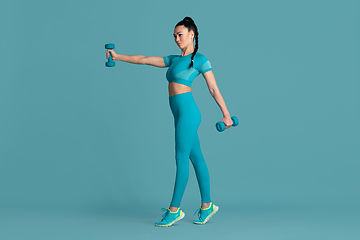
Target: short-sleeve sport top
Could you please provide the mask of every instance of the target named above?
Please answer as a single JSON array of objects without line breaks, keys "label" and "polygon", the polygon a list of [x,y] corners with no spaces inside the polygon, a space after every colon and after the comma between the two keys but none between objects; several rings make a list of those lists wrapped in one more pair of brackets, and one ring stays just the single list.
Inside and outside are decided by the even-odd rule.
[{"label": "short-sleeve sport top", "polygon": [[166,67],[169,67],[166,74],[166,77],[169,83],[172,82],[183,84],[190,87],[193,81],[201,72],[203,74],[213,69],[212,68],[209,60],[202,54],[197,51],[193,59],[193,66],[191,69],[190,66],[192,53],[184,56],[180,55],[171,55],[163,57]]}]

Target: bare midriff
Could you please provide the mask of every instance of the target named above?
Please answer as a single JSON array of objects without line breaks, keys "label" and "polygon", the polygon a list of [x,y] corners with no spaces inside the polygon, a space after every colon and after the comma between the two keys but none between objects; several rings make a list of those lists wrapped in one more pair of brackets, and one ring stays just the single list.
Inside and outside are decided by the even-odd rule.
[{"label": "bare midriff", "polygon": [[187,92],[191,92],[191,87],[187,86],[183,84],[181,84],[174,82],[170,82],[168,86],[169,93],[169,97],[175,95]]}]

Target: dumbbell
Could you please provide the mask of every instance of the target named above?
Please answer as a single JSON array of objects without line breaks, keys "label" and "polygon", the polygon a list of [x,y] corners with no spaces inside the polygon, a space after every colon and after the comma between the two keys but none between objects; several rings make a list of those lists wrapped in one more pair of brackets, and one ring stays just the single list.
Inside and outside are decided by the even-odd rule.
[{"label": "dumbbell", "polygon": [[[225,127],[225,123],[221,121],[220,121],[216,123],[216,129],[220,132],[224,131],[226,126]],[[238,118],[234,116],[231,117],[231,118],[233,122],[232,126],[234,126],[234,127],[238,125],[239,123]]]},{"label": "dumbbell", "polygon": [[[115,62],[112,60],[112,56],[110,52],[109,51],[109,55],[108,62],[107,62],[104,64],[108,67],[113,67],[115,66]],[[115,48],[115,44],[114,44],[108,43],[110,44],[105,44],[105,49],[109,49],[111,50]]]}]

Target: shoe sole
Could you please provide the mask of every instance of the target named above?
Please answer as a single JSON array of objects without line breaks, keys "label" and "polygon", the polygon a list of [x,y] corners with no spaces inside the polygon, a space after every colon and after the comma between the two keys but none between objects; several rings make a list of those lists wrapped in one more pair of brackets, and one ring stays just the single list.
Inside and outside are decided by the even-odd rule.
[{"label": "shoe sole", "polygon": [[207,223],[207,222],[219,209],[219,207],[217,206],[215,206],[215,210],[205,219],[205,221],[201,223],[202,222],[196,222],[194,221],[195,224],[197,224],[201,225]]},{"label": "shoe sole", "polygon": [[183,212],[182,211],[182,215],[171,223],[167,225],[159,225],[155,224],[155,226],[162,227],[169,227],[175,223],[175,222],[179,221],[185,217],[185,213]]}]

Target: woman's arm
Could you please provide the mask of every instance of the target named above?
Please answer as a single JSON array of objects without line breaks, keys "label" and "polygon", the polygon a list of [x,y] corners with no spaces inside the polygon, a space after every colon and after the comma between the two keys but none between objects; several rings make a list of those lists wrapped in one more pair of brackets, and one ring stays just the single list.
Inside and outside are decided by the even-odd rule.
[{"label": "woman's arm", "polygon": [[122,61],[134,64],[143,64],[150,65],[163,68],[166,67],[164,62],[163,57],[157,57],[153,56],[149,57],[146,57],[142,55],[128,55],[116,54],[115,51],[111,50],[107,50],[106,55],[108,60],[109,56],[109,52],[111,53],[113,61],[114,60]]},{"label": "woman's arm", "polygon": [[220,108],[223,114],[223,119],[221,120],[225,123],[226,129],[232,126],[233,123],[231,119],[230,114],[227,108],[224,100],[218,88],[213,72],[211,70],[203,74],[204,77],[206,81],[210,93]]}]

